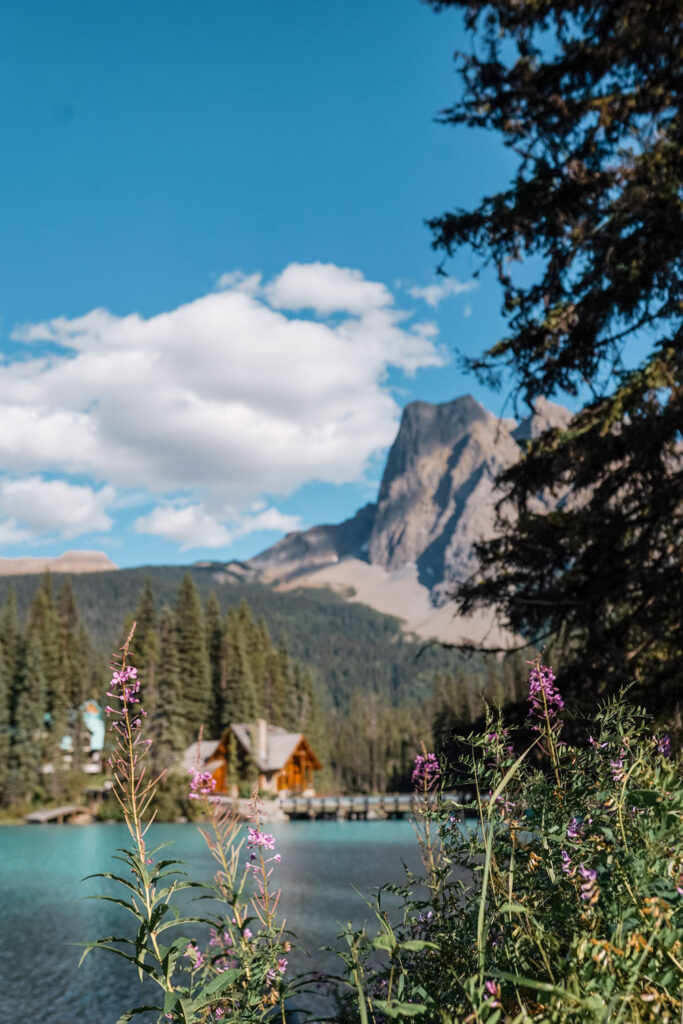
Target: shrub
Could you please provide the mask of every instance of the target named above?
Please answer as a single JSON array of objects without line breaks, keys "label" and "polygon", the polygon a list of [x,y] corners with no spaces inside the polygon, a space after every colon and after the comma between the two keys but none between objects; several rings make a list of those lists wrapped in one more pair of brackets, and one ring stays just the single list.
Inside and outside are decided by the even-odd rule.
[{"label": "shrub", "polygon": [[683,950],[683,782],[667,736],[651,733],[645,714],[621,698],[608,701],[585,727],[584,741],[569,745],[562,740],[563,702],[551,670],[537,661],[531,671],[528,726],[534,738],[524,751],[517,750],[519,734],[490,712],[486,732],[467,737],[466,772],[477,796],[478,822],[462,822],[463,807],[449,798],[442,787],[434,797],[435,772],[425,775],[423,755],[417,765],[416,821],[426,869],[424,879],[409,878],[398,891],[402,898],[401,924],[391,927],[379,897],[375,909],[380,929],[372,936],[367,929],[346,932],[347,994],[341,998],[341,1017],[363,1022],[409,1017],[441,1024],[515,1022],[614,1022],[670,1022],[682,1020]]}]

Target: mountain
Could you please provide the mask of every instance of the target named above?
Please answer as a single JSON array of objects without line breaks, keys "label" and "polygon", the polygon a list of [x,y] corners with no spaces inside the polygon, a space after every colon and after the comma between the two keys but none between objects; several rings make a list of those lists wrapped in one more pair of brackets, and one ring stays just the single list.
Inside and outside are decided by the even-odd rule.
[{"label": "mountain", "polygon": [[94,551],[69,551],[53,558],[24,556],[16,558],[0,558],[0,576],[5,576],[41,574],[46,570],[55,573],[77,574],[117,570],[118,567],[102,552]]},{"label": "mountain", "polygon": [[552,426],[565,426],[571,416],[567,410],[544,399],[536,400],[533,413],[519,424],[513,420],[500,420],[468,394],[445,404],[414,402],[405,407],[397,436],[388,455],[376,505],[370,503],[342,524],[318,526],[291,534],[243,565],[242,571],[257,579],[277,584],[282,589],[305,586],[328,586],[356,600],[403,619],[406,629],[420,635],[455,642],[472,642],[493,647],[508,646],[513,639],[489,614],[479,614],[469,619],[455,618],[447,596],[454,582],[476,571],[474,542],[493,533],[496,501],[495,477],[521,457],[524,443]]}]

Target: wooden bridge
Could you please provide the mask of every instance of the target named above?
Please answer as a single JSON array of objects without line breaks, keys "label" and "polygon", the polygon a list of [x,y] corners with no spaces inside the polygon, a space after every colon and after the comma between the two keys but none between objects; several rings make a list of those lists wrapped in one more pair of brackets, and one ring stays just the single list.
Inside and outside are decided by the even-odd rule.
[{"label": "wooden bridge", "polygon": [[[282,811],[291,820],[341,819],[358,820],[381,819],[401,819],[413,813],[414,797],[410,794],[386,794],[374,796],[359,795],[343,796],[300,797],[294,796],[281,798],[278,803]],[[460,794],[450,794],[445,798],[460,802]]]}]

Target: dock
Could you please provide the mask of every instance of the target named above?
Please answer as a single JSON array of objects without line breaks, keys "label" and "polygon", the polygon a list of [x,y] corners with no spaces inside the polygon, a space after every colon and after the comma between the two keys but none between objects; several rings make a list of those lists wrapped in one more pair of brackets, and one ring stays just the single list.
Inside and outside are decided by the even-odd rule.
[{"label": "dock", "polygon": [[[280,798],[278,802],[281,810],[290,820],[321,820],[340,819],[353,820],[402,819],[414,813],[414,795],[405,793],[401,794],[393,794],[307,797],[295,796]],[[460,794],[451,794],[447,799],[460,802]]]},{"label": "dock", "polygon": [[24,820],[30,824],[62,824],[67,822],[72,823],[85,823],[94,820],[86,807],[71,804],[54,808],[38,810],[29,813],[24,816]]}]

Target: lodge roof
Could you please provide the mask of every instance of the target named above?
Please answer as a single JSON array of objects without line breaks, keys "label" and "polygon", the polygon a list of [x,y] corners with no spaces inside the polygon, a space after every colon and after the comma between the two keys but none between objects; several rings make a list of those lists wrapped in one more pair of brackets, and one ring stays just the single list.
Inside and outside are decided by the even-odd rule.
[{"label": "lodge roof", "polygon": [[215,754],[220,742],[219,740],[202,740],[201,743],[197,741],[193,743],[184,751],[183,758],[183,766],[189,771],[195,770],[199,767],[204,768],[208,762],[213,762]]},{"label": "lodge roof", "polygon": [[258,723],[234,723],[229,727],[244,749],[250,754],[260,771],[265,772],[279,771],[283,768],[289,758],[303,738],[303,733],[290,733],[281,727],[265,723],[266,741],[266,747],[265,752],[258,749]]}]

